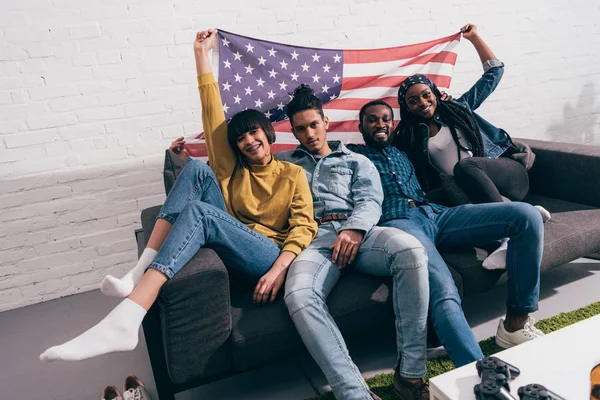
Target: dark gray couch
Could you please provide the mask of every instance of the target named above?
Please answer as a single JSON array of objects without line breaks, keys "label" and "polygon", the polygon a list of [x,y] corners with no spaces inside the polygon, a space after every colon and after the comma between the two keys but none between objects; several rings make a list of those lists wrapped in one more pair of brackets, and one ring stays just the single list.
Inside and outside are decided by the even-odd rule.
[{"label": "dark gray couch", "polygon": [[[166,284],[158,300],[144,319],[143,327],[160,400],[173,399],[175,393],[264,365],[290,355],[304,348],[281,299],[271,305],[258,307],[253,305],[251,295],[252,285],[240,283],[243,279],[232,277],[217,255],[211,249],[201,249],[182,271]],[[531,188],[528,202],[545,206],[552,214],[552,220],[545,224],[545,241],[542,271],[564,264],[578,258],[600,251],[600,147],[526,140],[537,156],[536,163],[530,172]],[[330,311],[345,337],[359,336],[380,328],[387,329],[393,326],[390,280],[347,272],[341,279],[328,300]],[[474,250],[443,253],[462,295],[467,296],[488,290],[496,284],[503,272],[483,270]],[[146,239],[153,228],[155,218],[159,210],[158,206],[142,211],[142,223]]]}]

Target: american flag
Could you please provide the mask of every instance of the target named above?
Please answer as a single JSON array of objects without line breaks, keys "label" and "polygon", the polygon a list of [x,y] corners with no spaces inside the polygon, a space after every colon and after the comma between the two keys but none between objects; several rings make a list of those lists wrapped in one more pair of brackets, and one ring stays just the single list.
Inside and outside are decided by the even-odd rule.
[{"label": "american flag", "polygon": [[[340,140],[345,143],[364,143],[358,130],[358,113],[363,104],[375,99],[382,99],[393,107],[395,120],[399,121],[399,106],[397,100],[397,89],[405,78],[416,73],[425,74],[442,89],[449,88],[453,70],[457,57],[455,50],[460,40],[460,33],[428,42],[388,48],[365,50],[338,50],[293,46],[239,35],[218,30],[218,44],[213,51],[213,70],[220,88],[226,118],[230,119],[237,112],[250,108],[262,111],[273,123],[277,136],[277,142],[274,146],[274,152],[294,148],[299,144],[291,133],[285,112],[293,90],[302,83],[309,84],[324,104],[324,111],[330,120],[328,140]],[[202,139],[203,133],[187,140],[186,149],[192,157],[206,157],[206,149]]]}]

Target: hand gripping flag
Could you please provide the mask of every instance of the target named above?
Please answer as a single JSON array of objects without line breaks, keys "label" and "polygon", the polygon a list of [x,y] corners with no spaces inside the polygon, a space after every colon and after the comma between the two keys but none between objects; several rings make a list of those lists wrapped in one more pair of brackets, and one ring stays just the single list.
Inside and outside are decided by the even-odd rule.
[{"label": "hand gripping flag", "polygon": [[[324,104],[324,111],[330,122],[328,133],[328,140],[340,140],[345,143],[364,143],[358,129],[358,114],[362,105],[372,100],[381,99],[392,105],[395,120],[399,121],[399,106],[397,100],[397,89],[404,79],[416,73],[425,74],[443,90],[449,88],[453,70],[457,57],[455,50],[460,40],[461,33],[423,43],[388,48],[365,50],[336,50],[295,46],[256,39],[219,30],[212,61],[214,74],[219,84],[226,120],[244,109],[256,109],[262,111],[273,123],[277,136],[274,151],[296,148],[298,143],[291,133],[285,112],[293,90],[302,83],[308,84]],[[186,149],[192,157],[206,157],[206,149],[202,139],[203,133],[187,140]]]}]

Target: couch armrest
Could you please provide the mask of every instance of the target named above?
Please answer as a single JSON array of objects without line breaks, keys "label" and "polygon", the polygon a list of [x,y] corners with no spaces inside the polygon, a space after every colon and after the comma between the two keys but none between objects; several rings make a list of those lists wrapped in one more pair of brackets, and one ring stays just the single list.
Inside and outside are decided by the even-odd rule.
[{"label": "couch armrest", "polygon": [[177,274],[164,285],[158,301],[162,326],[164,350],[170,378],[175,384],[183,384],[193,380],[208,379],[212,376],[221,374],[232,367],[228,339],[231,333],[232,323],[228,272],[217,254],[212,249],[200,249],[191,261]]},{"label": "couch armrest", "polygon": [[536,161],[530,172],[530,192],[534,194],[592,206],[600,207],[600,163],[600,146],[585,145],[533,140],[523,140],[530,146],[536,155]]},{"label": "couch armrest", "polygon": [[[196,254],[177,274],[164,285],[153,310],[158,322],[152,326],[144,324],[145,335],[160,335],[163,349],[149,348],[152,357],[153,352],[162,351],[165,357],[157,357],[157,363],[165,364],[171,382],[176,385],[185,385],[195,381],[209,381],[212,376],[220,375],[232,368],[228,339],[231,331],[232,322],[231,313],[229,279],[228,271],[218,256],[212,249],[202,248]],[[153,207],[142,211],[142,222],[146,238],[150,236],[159,207]],[[153,369],[156,373],[161,368],[155,368],[153,360]]]}]

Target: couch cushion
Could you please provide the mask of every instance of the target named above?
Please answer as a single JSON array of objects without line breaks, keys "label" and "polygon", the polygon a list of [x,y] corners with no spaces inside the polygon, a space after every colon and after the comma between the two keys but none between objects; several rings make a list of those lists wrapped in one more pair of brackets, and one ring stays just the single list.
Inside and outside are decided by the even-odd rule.
[{"label": "couch cushion", "polygon": [[[530,204],[542,205],[552,213],[552,219],[544,224],[544,254],[541,267],[542,271],[567,263],[600,250],[600,209],[585,205],[539,196],[532,196],[527,199]],[[487,255],[487,251],[481,251],[478,255],[474,249],[469,251],[443,252],[442,255],[450,267],[458,272],[462,278],[464,295],[467,296],[485,291],[494,286],[502,275],[504,271],[489,271],[482,268],[481,264]]]},{"label": "couch cushion", "polygon": [[552,213],[552,219],[545,224],[544,255],[542,262],[542,270],[565,264],[576,259],[590,254],[600,250],[600,209],[581,204],[538,196],[532,196],[526,200],[532,204],[542,205]]},{"label": "couch cushion", "polygon": [[[284,301],[280,297],[274,304],[263,306],[253,306],[251,292],[233,294],[231,311],[233,324],[231,336],[231,346],[235,368],[240,371],[248,370],[275,361],[303,348],[302,342],[287,311]],[[356,273],[346,273],[340,280],[330,295],[327,304],[332,315],[344,337],[348,338],[383,325],[393,326],[393,313],[391,305],[391,280],[374,277]]]}]

